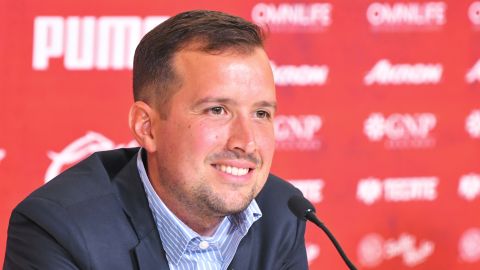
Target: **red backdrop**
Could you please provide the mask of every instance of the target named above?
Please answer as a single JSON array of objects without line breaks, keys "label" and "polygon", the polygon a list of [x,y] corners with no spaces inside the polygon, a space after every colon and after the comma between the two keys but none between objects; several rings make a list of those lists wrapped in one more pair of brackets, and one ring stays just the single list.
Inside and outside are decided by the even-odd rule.
[{"label": "red backdrop", "polygon": [[[267,48],[275,75],[280,109],[276,122],[277,150],[272,171],[296,184],[316,206],[318,214],[337,237],[354,263],[361,269],[480,269],[480,1],[325,1],[208,1],[116,1],[2,0],[0,32],[1,57],[0,130],[0,263],[3,259],[9,214],[14,206],[33,190],[58,173],[94,151],[134,144],[127,127],[127,112],[132,101],[131,86],[131,53],[141,36],[153,25],[179,12],[190,9],[217,9],[238,15],[270,28]],[[307,240],[310,269],[346,269],[334,248],[320,231],[308,226]]]}]

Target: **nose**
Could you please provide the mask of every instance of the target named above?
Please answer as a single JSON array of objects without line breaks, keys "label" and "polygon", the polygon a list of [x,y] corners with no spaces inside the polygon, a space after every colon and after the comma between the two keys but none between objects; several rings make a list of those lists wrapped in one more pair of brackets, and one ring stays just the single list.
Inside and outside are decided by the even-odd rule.
[{"label": "nose", "polygon": [[227,145],[228,149],[234,151],[240,151],[246,154],[250,154],[255,152],[257,147],[255,139],[255,133],[251,122],[248,117],[241,116],[237,116],[231,123],[229,137]]}]

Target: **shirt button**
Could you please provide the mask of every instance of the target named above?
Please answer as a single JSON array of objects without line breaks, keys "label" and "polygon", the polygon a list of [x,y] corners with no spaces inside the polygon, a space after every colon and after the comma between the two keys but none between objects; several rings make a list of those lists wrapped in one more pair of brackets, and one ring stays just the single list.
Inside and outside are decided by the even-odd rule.
[{"label": "shirt button", "polygon": [[202,249],[207,249],[209,247],[209,243],[206,241],[201,241],[199,244],[199,248]]}]

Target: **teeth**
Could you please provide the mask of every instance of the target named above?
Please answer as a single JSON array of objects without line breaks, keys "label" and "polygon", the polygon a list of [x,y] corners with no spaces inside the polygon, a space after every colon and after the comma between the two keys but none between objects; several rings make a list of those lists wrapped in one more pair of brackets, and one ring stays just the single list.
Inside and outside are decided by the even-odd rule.
[{"label": "teeth", "polygon": [[216,169],[217,169],[225,173],[231,174],[237,176],[242,176],[247,174],[249,170],[248,168],[239,168],[230,166],[222,165],[216,165]]}]

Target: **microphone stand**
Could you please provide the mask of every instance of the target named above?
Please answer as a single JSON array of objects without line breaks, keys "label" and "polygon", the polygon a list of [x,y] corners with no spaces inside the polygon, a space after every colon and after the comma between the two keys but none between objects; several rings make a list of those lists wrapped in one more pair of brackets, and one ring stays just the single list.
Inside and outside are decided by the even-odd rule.
[{"label": "microphone stand", "polygon": [[328,237],[334,245],[340,255],[349,268],[351,270],[358,270],[348,258],[339,244],[333,235],[323,223],[316,217],[315,212],[311,211],[308,211],[305,215],[306,218],[315,224],[326,233]]}]

